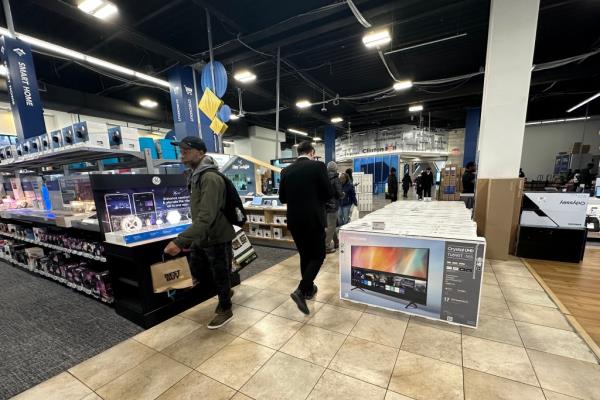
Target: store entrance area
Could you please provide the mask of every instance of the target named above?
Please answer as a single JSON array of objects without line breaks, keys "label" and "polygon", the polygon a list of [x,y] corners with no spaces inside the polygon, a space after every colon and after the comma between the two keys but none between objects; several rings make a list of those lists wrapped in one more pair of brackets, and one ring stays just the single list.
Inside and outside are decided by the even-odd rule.
[{"label": "store entrance area", "polygon": [[508,261],[486,260],[478,329],[471,329],[388,311],[339,299],[339,261],[337,255],[329,255],[316,281],[319,290],[314,301],[309,301],[310,317],[299,312],[288,293],[298,285],[298,255],[288,258],[242,282],[234,291],[234,320],[220,330],[206,329],[217,300],[213,298],[135,336],[20,395],[18,399],[195,399],[498,399],[595,399],[600,391],[600,368],[592,351],[578,335],[563,312],[544,291],[524,263],[515,258]]}]

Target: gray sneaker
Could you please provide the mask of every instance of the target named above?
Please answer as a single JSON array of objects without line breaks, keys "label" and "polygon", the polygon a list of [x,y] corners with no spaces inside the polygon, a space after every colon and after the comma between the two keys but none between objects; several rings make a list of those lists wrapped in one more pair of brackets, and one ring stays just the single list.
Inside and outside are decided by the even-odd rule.
[{"label": "gray sneaker", "polygon": [[207,326],[207,328],[212,330],[217,329],[223,326],[227,323],[233,318],[233,314],[231,309],[221,314],[217,314],[213,319]]},{"label": "gray sneaker", "polygon": [[[222,314],[226,312],[227,310],[222,308],[220,304],[219,303],[215,309],[215,314]],[[229,298],[231,299],[234,295],[234,290],[232,289],[230,289]],[[230,303],[229,310],[231,307],[231,301]]]}]

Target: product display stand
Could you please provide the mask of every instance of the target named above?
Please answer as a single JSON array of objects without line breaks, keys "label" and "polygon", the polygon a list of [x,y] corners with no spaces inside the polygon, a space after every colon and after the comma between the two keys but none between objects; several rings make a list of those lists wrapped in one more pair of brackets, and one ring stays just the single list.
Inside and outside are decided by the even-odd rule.
[{"label": "product display stand", "polygon": [[278,196],[244,196],[245,203],[244,207],[247,213],[248,221],[244,228],[248,237],[253,244],[284,248],[295,249],[295,244],[291,235],[287,228],[287,206],[279,203]]}]

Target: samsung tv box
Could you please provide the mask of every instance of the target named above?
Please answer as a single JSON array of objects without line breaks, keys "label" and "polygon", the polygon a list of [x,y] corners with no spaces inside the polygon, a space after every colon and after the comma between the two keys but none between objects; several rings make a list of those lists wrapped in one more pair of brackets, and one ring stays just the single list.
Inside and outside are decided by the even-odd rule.
[{"label": "samsung tv box", "polygon": [[138,139],[138,133],[137,129],[128,127],[123,127],[119,126],[117,127],[113,127],[108,129],[109,142],[110,148],[114,148],[122,150],[135,151],[140,151],[140,147]]},{"label": "samsung tv box", "polygon": [[63,148],[64,144],[64,139],[63,135],[62,130],[56,130],[49,133],[51,149],[53,150],[57,150]]},{"label": "samsung tv box", "polygon": [[103,123],[88,121],[84,121],[73,124],[74,146],[102,148],[110,149],[107,124]]},{"label": "samsung tv box", "polygon": [[63,139],[61,148],[62,147],[72,146],[74,143],[74,139],[73,126],[67,126],[69,127],[62,128],[62,139]]}]

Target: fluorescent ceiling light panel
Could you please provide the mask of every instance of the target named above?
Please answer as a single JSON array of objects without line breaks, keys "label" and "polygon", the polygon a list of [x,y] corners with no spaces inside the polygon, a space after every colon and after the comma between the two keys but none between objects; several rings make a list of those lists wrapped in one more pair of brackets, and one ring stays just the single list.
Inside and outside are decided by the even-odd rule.
[{"label": "fluorescent ceiling light panel", "polygon": [[85,0],[80,3],[79,2],[78,8],[82,11],[88,14],[92,14],[93,13],[97,10],[104,4],[104,0]]},{"label": "fluorescent ceiling light panel", "polygon": [[409,112],[418,112],[423,110],[423,105],[414,105],[409,107]]},{"label": "fluorescent ceiling light panel", "polygon": [[305,99],[303,99],[296,102],[296,106],[301,109],[308,108],[312,105],[311,102]]},{"label": "fluorescent ceiling light panel", "polygon": [[413,85],[412,81],[406,80],[408,81],[399,81],[394,83],[393,88],[394,90],[398,91],[406,89],[411,88]]},{"label": "fluorescent ceiling light panel", "polygon": [[31,45],[37,48],[43,49],[56,54],[68,57],[74,60],[85,60],[85,55],[79,52],[57,45],[34,38],[27,35],[18,35],[18,38]]},{"label": "fluorescent ceiling light panel", "polygon": [[248,83],[253,81],[256,79],[256,75],[251,72],[247,70],[243,70],[238,72],[234,74],[234,79],[242,83]]},{"label": "fluorescent ceiling light panel", "polygon": [[139,79],[148,81],[158,85],[163,86],[168,88],[170,86],[169,82],[149,75],[138,72],[134,72],[134,76]]},{"label": "fluorescent ceiling light panel", "polygon": [[105,20],[111,17],[116,14],[117,14],[118,10],[117,6],[111,3],[107,3],[102,7],[92,14],[95,17],[100,19]]},{"label": "fluorescent ceiling light panel", "polygon": [[93,57],[86,56],[86,60],[91,64],[110,70],[126,75],[134,76],[135,72],[129,68],[123,67],[113,63]]},{"label": "fluorescent ceiling light panel", "polygon": [[288,132],[298,134],[296,135],[308,136],[308,133],[295,129],[291,128],[288,128]]},{"label": "fluorescent ceiling light panel", "polygon": [[139,103],[142,107],[149,108],[156,108],[158,105],[159,104],[155,101],[150,99],[142,99]]},{"label": "fluorescent ceiling light panel", "polygon": [[387,44],[391,41],[391,38],[388,30],[384,28],[384,30],[372,32],[364,35],[362,40],[364,45],[368,48],[380,47],[381,46]]},{"label": "fluorescent ceiling light panel", "polygon": [[571,108],[566,111],[569,113],[582,106],[586,104],[599,97],[600,97],[600,92],[599,92],[578,104]]},{"label": "fluorescent ceiling light panel", "polygon": [[319,137],[315,137],[312,139],[316,142],[321,141],[321,138]]},{"label": "fluorescent ceiling light panel", "polygon": [[343,122],[343,118],[341,117],[333,117],[332,119],[331,117],[331,122],[334,123],[338,123]]}]

